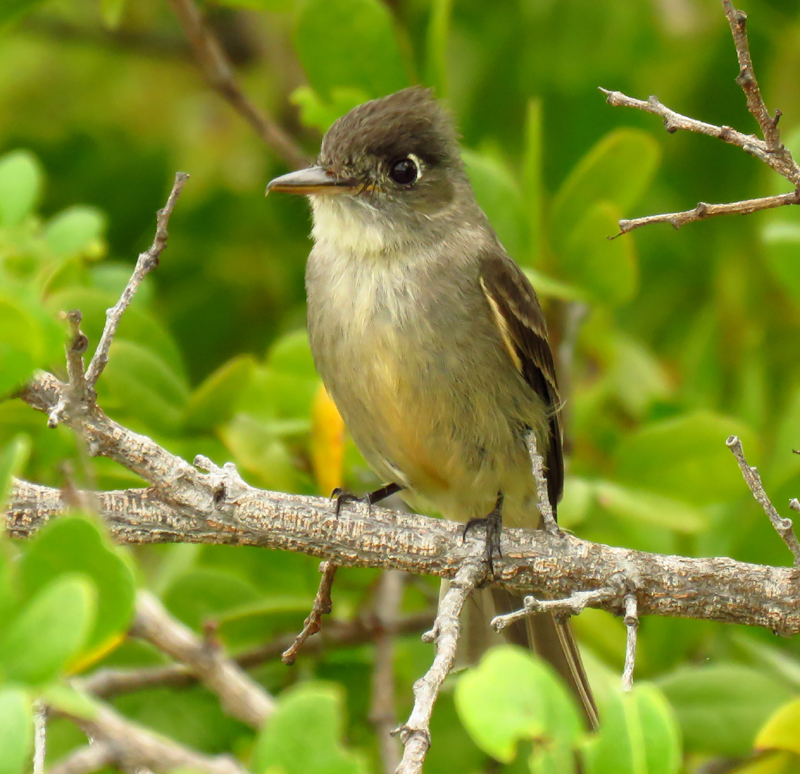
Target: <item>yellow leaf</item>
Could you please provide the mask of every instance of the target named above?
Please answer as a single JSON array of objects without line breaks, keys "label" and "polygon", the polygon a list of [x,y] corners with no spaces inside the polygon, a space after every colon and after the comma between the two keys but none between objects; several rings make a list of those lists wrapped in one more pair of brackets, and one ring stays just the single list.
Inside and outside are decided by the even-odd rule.
[{"label": "yellow leaf", "polygon": [[80,654],[79,658],[68,665],[68,673],[72,675],[79,674],[98,662],[121,645],[126,640],[126,633],[123,632],[112,636],[87,653]]},{"label": "yellow leaf", "polygon": [[312,404],[312,422],[311,455],[315,478],[321,492],[328,496],[336,487],[341,486],[343,465],[345,428],[344,423],[334,403],[321,383]]},{"label": "yellow leaf", "polygon": [[795,699],[779,708],[766,722],[757,735],[754,746],[757,750],[770,749],[778,749],[800,754],[800,699]]}]

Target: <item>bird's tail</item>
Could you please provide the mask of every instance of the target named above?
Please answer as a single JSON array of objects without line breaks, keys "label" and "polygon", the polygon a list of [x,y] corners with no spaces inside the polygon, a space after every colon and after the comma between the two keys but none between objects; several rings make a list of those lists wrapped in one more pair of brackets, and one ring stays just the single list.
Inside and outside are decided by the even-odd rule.
[{"label": "bird's tail", "polygon": [[[553,666],[579,701],[590,730],[596,730],[599,724],[598,712],[578,648],[570,624],[565,621],[557,621],[551,613],[539,613],[518,621],[503,630],[506,639],[514,643],[531,649]],[[491,592],[496,614],[504,614],[520,609],[524,606],[523,599],[501,588],[492,588]]]}]

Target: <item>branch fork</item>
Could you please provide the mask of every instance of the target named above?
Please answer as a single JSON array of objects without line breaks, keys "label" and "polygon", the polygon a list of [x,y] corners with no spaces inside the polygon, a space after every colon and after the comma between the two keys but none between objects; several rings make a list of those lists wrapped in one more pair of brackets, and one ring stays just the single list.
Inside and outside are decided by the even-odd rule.
[{"label": "branch fork", "polygon": [[740,70],[735,82],[744,90],[748,109],[758,123],[763,139],[737,131],[728,126],[717,126],[684,116],[666,107],[653,95],[645,101],[632,98],[618,91],[600,89],[606,96],[606,101],[613,106],[627,106],[660,116],[668,133],[682,130],[708,135],[739,147],[747,153],[757,158],[783,177],[792,185],[793,190],[788,193],[722,204],[708,204],[701,202],[692,210],[619,220],[619,236],[646,225],[662,222],[669,223],[676,229],[688,223],[726,214],[743,214],[790,205],[800,204],[800,167],[790,152],[781,142],[778,124],[781,114],[779,109],[771,116],[764,102],[754,71],[746,30],[746,13],[733,7],[731,0],[721,0],[732,33]]}]

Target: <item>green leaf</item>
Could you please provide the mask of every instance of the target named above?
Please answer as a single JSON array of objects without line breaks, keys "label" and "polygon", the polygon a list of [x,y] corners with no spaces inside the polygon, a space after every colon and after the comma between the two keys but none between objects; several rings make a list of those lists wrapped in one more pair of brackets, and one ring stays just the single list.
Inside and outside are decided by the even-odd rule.
[{"label": "green leaf", "polygon": [[[13,226],[18,224],[26,217],[32,213],[40,197],[43,180],[43,173],[36,157],[27,150],[18,150],[5,155],[0,160],[0,226]],[[6,12],[2,11],[0,15],[1,23]]]},{"label": "green leaf", "polygon": [[796,306],[800,305],[800,224],[791,222],[774,221],[767,224],[762,231],[762,240],[765,248],[766,262],[773,275]]},{"label": "green leaf", "polygon": [[13,299],[9,296],[0,296],[0,397],[24,384],[38,367],[43,366],[46,355],[46,343],[44,334],[34,315],[26,308],[21,300]]},{"label": "green leaf", "polygon": [[637,257],[633,240],[621,238],[608,239],[617,232],[621,212],[615,204],[602,200],[590,205],[580,220],[574,224],[560,254],[558,263],[559,271],[566,281],[584,289],[600,304],[618,305],[630,300],[638,290],[638,270]]},{"label": "green leaf", "polygon": [[323,101],[317,93],[310,87],[305,85],[299,87],[291,94],[290,101],[299,107],[301,120],[304,125],[315,128],[322,133],[326,132],[335,121],[354,107],[368,100],[368,96],[362,89],[353,87],[336,87],[331,90],[330,101]]},{"label": "green leaf", "polygon": [[103,237],[106,227],[106,217],[101,211],[94,207],[83,205],[77,205],[68,208],[54,216],[45,227],[43,234],[46,241],[51,250],[61,256],[86,255],[90,257],[99,257],[104,252]]},{"label": "green leaf", "polygon": [[638,489],[629,488],[612,482],[601,481],[594,484],[594,492],[600,505],[605,509],[620,518],[667,527],[681,533],[692,534],[702,531],[708,527],[709,521],[708,515],[705,511],[690,504],[673,498]]},{"label": "green leaf", "polygon": [[[146,307],[147,298],[150,294],[146,279],[142,288],[122,318],[114,343],[124,339],[141,345],[146,342],[147,348],[165,361],[184,383],[184,390],[188,392],[181,354],[173,338],[161,322],[157,321]],[[89,339],[91,345],[96,346],[102,334],[106,318],[106,310],[115,304],[130,275],[130,268],[126,268],[125,273],[117,272],[118,280],[125,280],[111,291],[93,287],[70,287],[49,297],[47,301],[47,307],[54,315],[63,310],[78,309],[83,313],[82,329]],[[110,279],[107,266],[93,266],[91,275],[99,284]]]},{"label": "green leaf", "polygon": [[281,436],[287,433],[294,435],[307,432],[310,426],[308,421],[288,424],[262,420],[245,414],[239,414],[229,423],[219,430],[221,438],[236,460],[244,469],[258,477],[258,484],[263,487],[283,491],[296,491],[303,477]]},{"label": "green leaf", "polygon": [[566,301],[584,301],[586,297],[585,293],[580,289],[529,267],[524,267],[523,270],[533,286],[539,298],[545,298],[550,297]]},{"label": "green leaf", "polygon": [[28,460],[31,449],[31,441],[29,435],[19,434],[0,450],[0,512],[5,512],[6,499],[11,485],[12,478],[19,475]]},{"label": "green leaf", "polygon": [[[563,244],[568,240],[573,230],[595,204],[602,201],[613,205],[615,210],[627,216],[631,208],[649,187],[659,163],[661,154],[659,145],[650,132],[635,129],[623,128],[611,132],[602,139],[581,159],[556,194],[552,210],[551,233],[555,244]],[[618,233],[618,224],[614,223],[614,229],[605,232],[604,237]]]},{"label": "green leaf", "polygon": [[31,597],[52,580],[58,579],[65,573],[79,572],[91,578],[97,591],[97,618],[83,649],[87,654],[102,652],[115,643],[117,638],[126,631],[134,613],[135,583],[129,567],[92,521],[82,517],[62,517],[47,524],[29,544],[20,564],[19,579],[26,597]]},{"label": "green leaf", "polygon": [[718,502],[730,501],[746,494],[747,490],[738,467],[724,441],[731,435],[740,435],[751,465],[757,462],[759,447],[753,434],[738,420],[709,412],[698,412],[649,424],[623,441],[617,452],[617,479],[639,489],[643,488],[701,506]]},{"label": "green leaf", "polygon": [[241,355],[232,359],[215,371],[195,390],[190,399],[186,411],[185,426],[192,430],[205,430],[213,428],[229,420],[233,414],[237,401],[252,378],[256,363],[252,355]]},{"label": "green leaf", "polygon": [[515,759],[518,741],[535,738],[547,747],[562,748],[570,752],[581,733],[582,724],[572,698],[547,664],[528,652],[513,646],[498,646],[488,651],[479,664],[461,677],[456,685],[455,702],[459,718],[478,747],[499,761],[509,763]]},{"label": "green leaf", "polygon": [[435,87],[437,96],[441,98],[447,97],[448,71],[447,48],[452,10],[453,0],[431,0],[426,44],[427,64],[426,68],[427,82]]},{"label": "green leaf", "polygon": [[88,720],[94,719],[97,715],[97,703],[94,699],[72,686],[60,684],[51,684],[43,689],[41,693],[42,700],[50,707],[58,711]]},{"label": "green leaf", "polygon": [[257,603],[262,598],[253,585],[230,572],[214,569],[200,568],[187,571],[176,577],[165,592],[163,598],[164,603],[173,614],[189,626],[199,631],[208,618],[219,619],[241,608]]},{"label": "green leaf", "polygon": [[795,699],[780,707],[767,721],[758,733],[754,745],[757,750],[772,749],[784,750],[800,755],[800,699]]},{"label": "green leaf", "polygon": [[635,339],[616,330],[605,336],[612,352],[609,376],[612,381],[619,400],[633,416],[642,417],[654,402],[668,398],[673,389],[667,370],[656,357],[651,349]]},{"label": "green leaf", "polygon": [[83,576],[67,575],[58,578],[46,586],[22,609],[11,623],[0,644],[0,672],[9,679],[33,685],[47,682],[64,670],[68,662],[82,649],[94,625],[96,592],[92,583]]},{"label": "green leaf", "polygon": [[245,8],[262,11],[275,12],[284,12],[292,9],[295,0],[218,0],[219,5],[237,8]]},{"label": "green leaf", "polygon": [[508,165],[497,152],[490,150],[475,151],[465,150],[462,155],[479,204],[485,212],[509,254],[522,263],[528,256],[528,239],[524,225],[526,220],[524,202],[522,191]]},{"label": "green leaf", "polygon": [[0,689],[0,774],[20,774],[27,769],[32,756],[33,736],[33,720],[30,697],[23,690],[12,688]]},{"label": "green leaf", "polygon": [[691,751],[730,756],[743,755],[749,751],[760,727],[775,710],[793,696],[789,687],[757,669],[731,664],[721,664],[712,666],[684,666],[659,681],[659,685],[676,712],[687,751]]},{"label": "green leaf", "polygon": [[298,10],[294,37],[297,54],[312,87],[324,101],[330,101],[336,87],[351,87],[359,89],[372,99],[405,88],[408,83],[389,10],[377,0],[304,0]]},{"label": "green leaf", "polygon": [[176,432],[181,425],[189,394],[188,386],[182,376],[156,352],[140,343],[116,338],[109,352],[109,362],[99,383],[100,400],[108,408],[113,407],[124,411],[149,427],[162,432]]},{"label": "green leaf", "polygon": [[113,30],[119,26],[126,6],[126,0],[101,0],[101,16],[106,27]]},{"label": "green leaf", "polygon": [[[367,769],[360,757],[343,747],[340,741],[344,728],[344,700],[340,689],[336,686],[313,682],[300,685],[281,694],[277,709],[261,732],[256,742],[252,766],[255,773],[308,774],[360,774]],[[313,729],[313,735],[309,737],[309,729]]]},{"label": "green leaf", "polygon": [[535,265],[539,264],[542,235],[542,217],[544,189],[542,166],[543,122],[541,99],[528,101],[525,130],[525,147],[523,163],[524,177],[524,192],[526,219],[528,226],[532,261]]},{"label": "green leaf", "polygon": [[605,774],[610,771],[616,774],[677,774],[681,766],[681,754],[680,733],[674,714],[661,691],[652,684],[638,684],[630,694],[617,689],[608,692],[601,706],[601,730],[587,742],[584,753],[587,774]]}]

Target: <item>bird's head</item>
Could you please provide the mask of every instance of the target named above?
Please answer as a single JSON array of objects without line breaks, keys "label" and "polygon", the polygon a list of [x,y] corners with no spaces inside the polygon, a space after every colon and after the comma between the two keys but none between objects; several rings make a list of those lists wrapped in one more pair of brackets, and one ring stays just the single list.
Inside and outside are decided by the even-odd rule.
[{"label": "bird's head", "polygon": [[267,190],[307,195],[311,198],[315,219],[314,238],[361,243],[365,240],[387,247],[437,228],[437,220],[446,219],[461,199],[472,200],[472,193],[463,168],[455,130],[450,116],[426,88],[412,87],[358,106],[336,121],[324,136],[317,165],[276,178],[269,183]]}]

